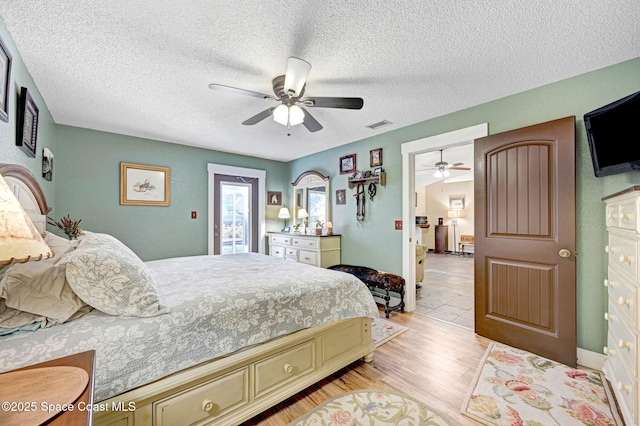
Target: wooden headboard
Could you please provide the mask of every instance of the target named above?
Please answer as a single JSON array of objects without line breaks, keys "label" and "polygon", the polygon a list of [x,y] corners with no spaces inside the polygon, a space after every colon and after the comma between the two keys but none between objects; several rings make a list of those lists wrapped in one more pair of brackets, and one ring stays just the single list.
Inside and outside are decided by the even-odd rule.
[{"label": "wooden headboard", "polygon": [[35,225],[39,232],[43,233],[46,229],[46,225],[47,221],[46,216],[50,209],[47,204],[44,194],[37,179],[26,167],[15,164],[0,164],[0,175],[2,175],[12,191],[23,207]]}]

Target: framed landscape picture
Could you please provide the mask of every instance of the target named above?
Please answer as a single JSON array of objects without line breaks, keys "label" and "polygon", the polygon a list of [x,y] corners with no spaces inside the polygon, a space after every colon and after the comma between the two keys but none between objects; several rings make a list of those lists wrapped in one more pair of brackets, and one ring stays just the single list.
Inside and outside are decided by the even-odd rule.
[{"label": "framed landscape picture", "polygon": [[127,205],[154,206],[170,206],[170,168],[166,167],[155,166],[122,162],[120,173],[120,205]]}]

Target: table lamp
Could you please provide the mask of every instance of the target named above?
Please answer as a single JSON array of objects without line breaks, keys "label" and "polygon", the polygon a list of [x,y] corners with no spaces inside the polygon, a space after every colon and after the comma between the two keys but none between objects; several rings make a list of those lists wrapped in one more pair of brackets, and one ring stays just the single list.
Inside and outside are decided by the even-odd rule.
[{"label": "table lamp", "polygon": [[15,196],[2,176],[0,174],[0,269],[12,263],[24,263],[30,261],[44,260],[53,257],[54,253],[48,246]]},{"label": "table lamp", "polygon": [[298,218],[303,219],[304,227],[304,234],[308,233],[307,232],[308,220],[306,219],[310,216],[309,215],[305,208],[300,208],[298,211]]},{"label": "table lamp", "polygon": [[278,218],[284,219],[284,226],[282,230],[284,232],[287,227],[287,219],[291,218],[290,217],[290,214],[288,208],[287,208],[283,205],[280,210],[278,214]]}]

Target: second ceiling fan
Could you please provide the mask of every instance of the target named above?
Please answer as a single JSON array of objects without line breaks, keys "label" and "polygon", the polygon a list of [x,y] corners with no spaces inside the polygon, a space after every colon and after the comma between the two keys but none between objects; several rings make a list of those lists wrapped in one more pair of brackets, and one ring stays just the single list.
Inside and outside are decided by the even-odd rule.
[{"label": "second ceiling fan", "polygon": [[250,96],[279,102],[280,105],[272,106],[241,123],[245,125],[254,125],[271,116],[280,124],[290,127],[301,123],[312,133],[320,130],[324,127],[306,110],[301,106],[310,107],[352,109],[362,109],[364,99],[355,97],[303,97],[306,86],[306,81],[312,65],[300,58],[288,57],[286,74],[275,77],[272,81],[272,85],[275,96],[219,84],[213,83],[209,85],[210,89]]}]

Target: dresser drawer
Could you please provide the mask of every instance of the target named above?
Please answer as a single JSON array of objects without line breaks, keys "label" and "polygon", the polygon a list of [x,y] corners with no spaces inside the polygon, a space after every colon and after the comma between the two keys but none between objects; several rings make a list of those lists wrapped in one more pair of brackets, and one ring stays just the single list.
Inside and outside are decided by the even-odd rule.
[{"label": "dresser drawer", "polygon": [[318,264],[317,259],[318,261],[318,252],[313,252],[301,250],[300,249],[298,257],[298,261],[301,263],[305,263],[311,265],[316,265]]},{"label": "dresser drawer", "polygon": [[619,206],[618,216],[619,222],[619,227],[625,229],[635,230],[637,227],[637,201],[631,199],[631,201],[620,203]]},{"label": "dresser drawer", "polygon": [[637,381],[634,377],[630,376],[628,372],[625,368],[621,359],[616,356],[617,352],[614,348],[614,354],[608,356],[607,361],[611,377],[608,377],[614,390],[619,405],[624,405],[623,412],[632,413],[632,419],[624,419],[627,420],[631,420],[637,417],[637,408],[635,395],[637,395]]},{"label": "dresser drawer", "polygon": [[292,242],[294,246],[303,249],[311,249],[315,250],[319,249],[319,239],[317,238],[306,238],[294,237]]},{"label": "dresser drawer", "polygon": [[604,249],[608,254],[608,258],[609,266],[621,271],[625,271],[633,282],[637,282],[637,242],[636,240],[614,234],[610,234],[609,239],[609,245]]},{"label": "dresser drawer", "polygon": [[153,403],[154,424],[170,426],[181,424],[197,425],[205,424],[230,412],[248,403],[249,399],[249,367],[245,367],[205,383],[201,385],[170,396]]},{"label": "dresser drawer", "polygon": [[291,245],[292,237],[287,235],[283,235],[271,234],[271,244],[275,244],[282,245],[286,246]]},{"label": "dresser drawer", "polygon": [[286,384],[293,379],[302,375],[312,372],[315,368],[315,341],[309,341],[265,360],[255,364],[255,394],[256,398],[276,388]]},{"label": "dresser drawer", "polygon": [[630,326],[635,326],[637,324],[637,288],[626,283],[625,279],[620,277],[612,268],[608,268],[608,277],[605,281],[605,284],[608,288],[609,303],[615,305],[620,313],[625,316],[626,320]]},{"label": "dresser drawer", "polygon": [[270,255],[276,257],[283,258],[285,257],[286,249],[285,247],[277,246],[270,246]]},{"label": "dresser drawer", "polygon": [[631,330],[626,322],[622,318],[619,312],[614,305],[611,300],[609,303],[609,336],[608,347],[616,351],[624,361],[630,373],[635,376],[637,371],[636,364],[637,341],[635,335]]},{"label": "dresser drawer", "polygon": [[606,227],[619,227],[620,219],[619,221],[620,215],[620,207],[619,203],[608,203],[606,206]]},{"label": "dresser drawer", "polygon": [[294,248],[286,248],[285,251],[285,256],[287,259],[298,260],[298,250]]}]

